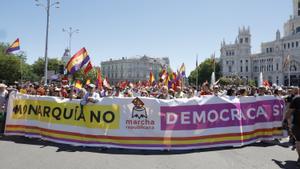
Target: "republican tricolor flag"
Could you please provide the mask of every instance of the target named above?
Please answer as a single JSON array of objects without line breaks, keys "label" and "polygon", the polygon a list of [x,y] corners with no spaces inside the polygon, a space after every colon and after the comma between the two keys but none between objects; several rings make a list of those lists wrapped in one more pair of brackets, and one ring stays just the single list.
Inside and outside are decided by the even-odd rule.
[{"label": "republican tricolor flag", "polygon": [[186,76],[185,71],[186,69],[184,63],[182,63],[181,68],[180,66],[179,72],[181,76],[181,77],[185,77]]},{"label": "republican tricolor flag", "polygon": [[9,47],[6,51],[6,53],[10,53],[14,51],[20,50],[20,42],[18,37]]},{"label": "republican tricolor flag", "polygon": [[[68,72],[68,73],[73,74],[79,70],[85,65],[90,62],[90,59],[88,54],[85,48],[83,48],[80,50],[73,56],[72,57],[69,61],[66,66],[66,68]],[[90,68],[91,65],[86,66],[89,68]]]}]

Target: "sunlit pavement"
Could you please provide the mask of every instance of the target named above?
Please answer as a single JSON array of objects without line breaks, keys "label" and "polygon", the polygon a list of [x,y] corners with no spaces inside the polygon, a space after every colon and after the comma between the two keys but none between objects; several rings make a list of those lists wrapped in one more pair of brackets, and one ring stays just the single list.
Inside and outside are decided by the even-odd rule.
[{"label": "sunlit pavement", "polygon": [[281,143],[275,142],[253,144],[242,148],[225,148],[185,151],[146,151],[136,150],[114,149],[106,149],[83,147],[78,147],[48,142],[37,139],[30,139],[22,137],[8,137],[0,136],[0,160],[1,168],[6,169],[19,169],[23,168],[34,169],[49,169],[53,168],[72,169],[80,169],[84,168],[89,169],[121,169],[125,168],[136,169],[194,169],[198,168],[219,169],[270,169],[285,168],[290,169],[297,168],[295,161],[297,158],[296,152],[289,147],[286,139],[281,140]]}]

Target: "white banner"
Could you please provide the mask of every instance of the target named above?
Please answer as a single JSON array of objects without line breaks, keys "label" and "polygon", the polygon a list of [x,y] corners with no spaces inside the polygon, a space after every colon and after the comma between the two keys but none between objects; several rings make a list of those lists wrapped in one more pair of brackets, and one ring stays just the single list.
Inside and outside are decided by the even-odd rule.
[{"label": "white banner", "polygon": [[264,140],[278,138],[282,137],[282,130],[277,129],[282,125],[284,101],[280,98],[272,96],[256,97],[226,97],[206,96],[199,98],[185,99],[163,100],[148,98],[103,98],[96,104],[90,104],[80,107],[80,100],[72,100],[53,97],[23,95],[18,93],[16,94],[11,94],[9,100],[5,132],[6,135],[20,135],[28,137],[35,137],[55,142],[76,145],[109,147],[143,149],[193,149],[228,146],[240,146],[252,143],[262,139]]}]

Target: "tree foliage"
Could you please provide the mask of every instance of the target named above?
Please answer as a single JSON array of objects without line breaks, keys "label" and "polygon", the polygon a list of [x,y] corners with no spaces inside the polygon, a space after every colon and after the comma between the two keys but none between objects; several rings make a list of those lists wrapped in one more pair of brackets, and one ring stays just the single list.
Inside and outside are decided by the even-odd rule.
[{"label": "tree foliage", "polygon": [[[188,76],[189,82],[190,84],[195,85],[200,85],[206,81],[210,81],[211,80],[211,76],[213,71],[213,63],[211,59],[207,59],[201,63],[196,69],[191,72],[189,78]],[[220,70],[220,66],[218,62],[217,64],[216,62],[215,67],[216,73],[215,71],[216,80],[219,79],[219,78],[221,74]],[[197,82],[198,80],[198,84]]]},{"label": "tree foliage", "polygon": [[[42,78],[44,76],[45,62],[44,58],[37,58],[39,59],[35,61],[32,65],[32,69],[35,74],[40,78]],[[59,60],[55,58],[49,58],[48,61],[48,71],[50,70],[51,72],[51,70],[56,72],[57,74],[59,71],[59,66],[62,65],[62,62]]]},{"label": "tree foliage", "polygon": [[75,73],[74,74],[72,77],[73,80],[79,80],[83,82],[84,83],[88,80],[90,80],[91,83],[96,83],[97,77],[97,67],[93,67],[93,69],[85,75],[84,72],[84,68],[80,70]]},{"label": "tree foliage", "polygon": [[16,54],[7,54],[6,51],[7,47],[8,49],[8,44],[0,43],[0,81],[4,81],[7,83],[12,83],[16,81],[19,81],[24,80],[22,81],[31,80],[36,80],[37,76],[33,73],[32,72],[31,67],[26,62],[26,56],[24,52],[19,52]]}]

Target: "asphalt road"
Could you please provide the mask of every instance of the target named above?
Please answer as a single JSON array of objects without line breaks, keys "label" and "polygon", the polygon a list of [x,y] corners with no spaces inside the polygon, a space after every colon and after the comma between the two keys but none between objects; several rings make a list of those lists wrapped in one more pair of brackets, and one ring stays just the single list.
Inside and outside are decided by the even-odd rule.
[{"label": "asphalt road", "polygon": [[206,149],[202,150],[184,151],[173,151],[169,152],[161,151],[147,151],[135,150],[113,149],[102,150],[95,148],[76,147],[48,142],[37,139],[30,139],[22,137],[8,137],[0,136],[0,168],[3,169],[128,169],[203,169],[278,169],[283,168],[290,169],[297,168],[295,161],[297,157],[296,152],[290,149],[284,139],[281,143],[257,143],[245,147],[239,148]]}]

